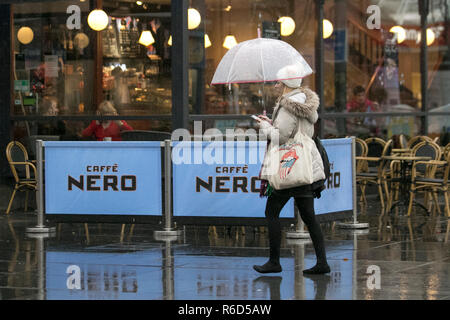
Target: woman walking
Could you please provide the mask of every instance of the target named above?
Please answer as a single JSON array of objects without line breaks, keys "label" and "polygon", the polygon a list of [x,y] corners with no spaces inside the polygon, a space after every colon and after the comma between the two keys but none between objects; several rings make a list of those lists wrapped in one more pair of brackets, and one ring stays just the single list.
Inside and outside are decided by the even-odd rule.
[{"label": "woman walking", "polygon": [[[281,210],[291,197],[294,197],[295,203],[300,213],[301,218],[308,228],[316,254],[317,262],[315,266],[302,272],[306,274],[322,274],[330,272],[330,268],[327,262],[323,236],[320,226],[316,220],[314,209],[314,199],[316,191],[311,184],[291,187],[287,189],[275,190],[263,180],[262,189],[267,188],[266,193],[268,197],[266,205],[265,214],[268,223],[270,254],[269,261],[263,265],[255,265],[254,269],[261,273],[275,273],[283,271],[280,262],[281,228],[279,217]],[[300,132],[312,139],[314,133],[314,124],[318,119],[319,98],[316,93],[307,88],[301,87],[302,80],[289,78],[296,71],[294,66],[288,66],[283,68],[278,72],[277,79],[288,79],[278,81],[275,87],[280,95],[272,115],[272,120],[264,116],[259,116],[261,120],[258,124],[260,129],[267,137],[269,141],[278,139],[280,145],[284,144],[289,138],[294,137],[296,133]],[[314,182],[320,179],[315,177],[323,177],[323,166],[314,165],[322,161],[316,157],[313,161],[313,168]]]}]

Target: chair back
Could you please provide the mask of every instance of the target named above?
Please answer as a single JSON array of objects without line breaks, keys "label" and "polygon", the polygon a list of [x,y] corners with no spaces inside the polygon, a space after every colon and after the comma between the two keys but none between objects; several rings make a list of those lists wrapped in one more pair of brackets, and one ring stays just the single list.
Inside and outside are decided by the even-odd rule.
[{"label": "chair back", "polygon": [[[355,156],[360,157],[366,157],[367,155],[368,149],[367,145],[364,140],[363,140],[359,138],[355,138]],[[356,163],[356,172],[363,172],[367,171],[367,161],[363,160],[358,160]]]},{"label": "chair back", "polygon": [[442,149],[442,156],[444,161],[446,160],[448,155],[450,152],[450,143],[449,143],[444,147]]},{"label": "chair back", "polygon": [[[423,156],[430,157],[430,160],[440,160],[441,156],[441,152],[440,148],[437,144],[430,140],[431,141],[423,141],[418,144],[413,148],[412,153],[413,156]],[[416,170],[422,174],[431,177],[435,173],[428,170],[436,167],[425,164],[417,164]]]},{"label": "chair back", "polygon": [[[381,157],[391,155],[393,146],[393,140],[391,139],[389,139],[385,144],[382,151]],[[378,169],[381,174],[388,168],[388,165],[389,161],[383,160],[381,160]]]},{"label": "chair back", "polygon": [[392,150],[393,146],[393,140],[391,139],[389,139],[385,144],[383,148],[381,156],[387,156],[391,155]]},{"label": "chair back", "polygon": [[374,137],[371,138],[369,138],[365,139],[365,143],[367,144],[368,150],[367,156],[370,157],[378,157],[382,156],[383,150],[387,142],[380,138]]},{"label": "chair back", "polygon": [[[370,157],[381,157],[386,143],[383,139],[375,137],[371,137],[373,138],[368,138],[364,140],[366,142],[368,149],[367,156]],[[377,167],[379,165],[375,162],[370,161],[369,163],[368,161],[368,166],[371,168]]]},{"label": "chair back", "polygon": [[355,156],[367,156],[368,149],[367,145],[364,140],[363,140],[359,138],[355,138]]},{"label": "chair back", "polygon": [[407,148],[412,149],[418,144],[425,141],[432,141],[432,139],[427,136],[415,136],[410,139],[407,144]]},{"label": "chair back", "polygon": [[121,136],[123,141],[163,141],[167,139],[171,140],[171,134],[167,132],[156,131],[136,130],[132,130],[128,131],[125,131],[121,132]]},{"label": "chair back", "polygon": [[12,141],[7,145],[6,152],[6,156],[10,166],[13,175],[16,182],[17,182],[22,178],[30,179],[30,171],[28,165],[18,165],[13,162],[26,162],[29,160],[27,151],[24,145],[17,141]]}]

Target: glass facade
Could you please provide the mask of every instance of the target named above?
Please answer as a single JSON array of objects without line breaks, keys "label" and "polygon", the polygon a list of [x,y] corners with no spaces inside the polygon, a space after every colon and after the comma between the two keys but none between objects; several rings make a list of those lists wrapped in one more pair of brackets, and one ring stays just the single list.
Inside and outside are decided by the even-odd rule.
[{"label": "glass facade", "polygon": [[[254,128],[254,122],[248,115],[261,113],[265,110],[270,114],[276,98],[273,92],[273,83],[256,84],[211,85],[211,80],[221,59],[231,46],[224,41],[234,38],[237,43],[259,37],[282,39],[298,50],[314,70],[322,58],[324,75],[315,73],[304,79],[303,84],[315,90],[318,81],[323,84],[320,114],[322,120],[321,137],[338,137],[354,135],[362,138],[377,136],[386,139],[401,133],[407,136],[426,134],[432,137],[442,136],[450,130],[449,50],[448,27],[450,0],[419,1],[331,0],[323,2],[323,56],[318,54],[320,1],[310,0],[261,1],[257,0],[191,0],[189,4],[189,24],[198,24],[188,29],[188,118],[185,126],[191,129],[193,121],[203,121],[203,129]],[[172,131],[173,117],[178,111],[172,109],[172,5],[180,5],[167,0],[42,1],[31,4],[25,1],[11,5],[11,103],[9,116],[12,121],[12,138],[19,139],[38,134],[55,134],[67,139],[84,139],[79,133],[92,122],[106,116],[109,120],[125,119],[136,130]],[[104,29],[96,32],[88,22],[88,16],[95,8],[102,8],[107,15]],[[99,105],[105,100],[111,102],[117,113],[106,114],[99,112]],[[421,29],[427,29],[425,56],[421,38]],[[429,2],[428,13],[420,8],[422,3]],[[426,14],[426,26],[422,25]]]}]

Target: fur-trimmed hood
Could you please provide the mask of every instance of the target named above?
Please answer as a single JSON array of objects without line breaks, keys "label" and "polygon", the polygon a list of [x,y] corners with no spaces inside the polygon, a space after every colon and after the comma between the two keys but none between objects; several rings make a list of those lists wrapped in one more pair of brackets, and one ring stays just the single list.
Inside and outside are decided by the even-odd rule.
[{"label": "fur-trimmed hood", "polygon": [[280,97],[279,102],[279,106],[284,108],[297,117],[303,118],[307,119],[310,123],[314,124],[318,119],[318,113],[317,111],[320,104],[319,98],[317,94],[309,88],[305,87],[301,87],[290,94]]}]

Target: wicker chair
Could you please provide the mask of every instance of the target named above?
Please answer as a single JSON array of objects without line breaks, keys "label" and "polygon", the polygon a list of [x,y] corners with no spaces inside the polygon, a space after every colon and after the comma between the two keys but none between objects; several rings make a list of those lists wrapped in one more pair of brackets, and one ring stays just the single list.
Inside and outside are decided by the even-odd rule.
[{"label": "wicker chair", "polygon": [[[437,196],[437,192],[442,192],[444,197],[445,205],[445,211],[448,218],[450,218],[450,213],[448,189],[448,183],[450,167],[450,153],[447,154],[445,161],[439,160],[419,161],[414,164],[412,168],[412,179],[408,211],[408,215],[410,215],[414,199],[419,191],[423,191],[432,198],[433,198],[439,213],[440,211]],[[435,176],[436,170],[439,166],[443,168],[443,174],[440,178]],[[420,170],[424,171],[423,175],[418,174]],[[425,205],[427,201],[429,197],[425,197]],[[429,208],[431,209],[433,202],[432,200]]]},{"label": "wicker chair", "polygon": [[[363,140],[359,138],[355,138],[355,156],[358,157],[367,157],[368,149],[368,147],[364,140]],[[368,161],[360,159],[362,160],[357,160],[356,165],[356,173],[358,173],[362,172],[367,169],[367,162]]]},{"label": "wicker chair", "polygon": [[415,146],[421,142],[428,141],[432,141],[432,139],[427,136],[414,136],[409,140],[407,144],[407,148],[411,149],[412,150]]},{"label": "wicker chair", "polygon": [[[381,204],[382,207],[385,208],[385,204],[383,192],[383,188],[386,195],[386,200],[389,199],[389,192],[387,184],[387,178],[388,172],[387,161],[383,159],[383,157],[389,155],[391,149],[392,143],[392,139],[385,142],[381,139],[377,138],[370,138],[366,140],[366,143],[369,139],[368,147],[370,143],[374,143],[384,146],[379,156],[370,156],[369,152],[367,157],[357,157],[356,159],[360,161],[366,161],[369,163],[368,170],[363,170],[362,172],[356,173],[356,181],[359,186],[360,184],[361,196],[360,200],[366,202],[365,192],[367,184],[373,184],[377,185]],[[374,166],[369,165],[374,163]]]},{"label": "wicker chair", "polygon": [[30,190],[36,191],[37,187],[37,183],[36,178],[37,173],[36,166],[29,160],[27,151],[24,145],[17,141],[12,141],[7,145],[6,152],[6,156],[10,166],[13,176],[15,180],[15,184],[14,189],[9,202],[6,212],[6,214],[9,214],[13,201],[17,191],[26,191],[25,200],[25,205],[24,210],[27,211],[28,199],[28,194]]}]

